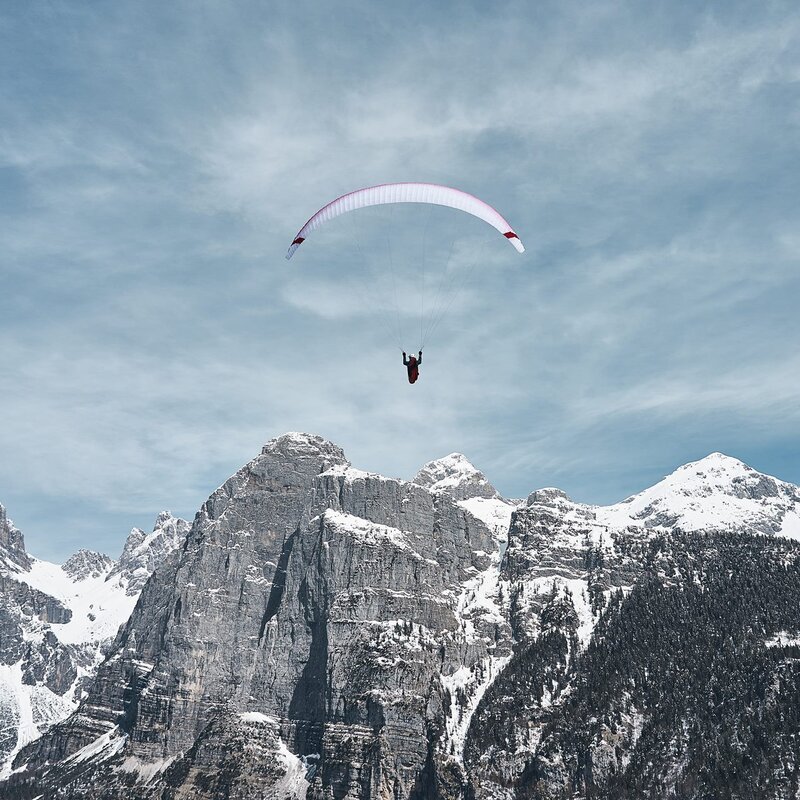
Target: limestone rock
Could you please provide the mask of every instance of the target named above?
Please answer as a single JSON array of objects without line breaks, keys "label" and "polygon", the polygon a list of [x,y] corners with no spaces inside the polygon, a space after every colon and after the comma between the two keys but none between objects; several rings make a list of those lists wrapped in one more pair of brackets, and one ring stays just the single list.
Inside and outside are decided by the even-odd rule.
[{"label": "limestone rock", "polygon": [[494,498],[499,496],[484,474],[475,467],[463,454],[453,453],[442,458],[429,462],[422,467],[414,478],[414,482],[435,492],[442,492],[446,493],[456,500],[465,500],[476,497],[487,498]]},{"label": "limestone rock", "polygon": [[30,558],[26,552],[23,535],[14,525],[7,515],[6,509],[0,503],[0,565],[4,565],[12,570],[19,569],[26,570],[30,565]]},{"label": "limestone rock", "polygon": [[190,526],[185,520],[175,517],[167,510],[158,515],[151,533],[146,533],[138,528],[133,528],[126,541],[119,559],[107,576],[110,581],[119,575],[126,583],[126,592],[130,595],[138,595],[147,580],[158,565],[162,563],[171,552],[182,545]]}]

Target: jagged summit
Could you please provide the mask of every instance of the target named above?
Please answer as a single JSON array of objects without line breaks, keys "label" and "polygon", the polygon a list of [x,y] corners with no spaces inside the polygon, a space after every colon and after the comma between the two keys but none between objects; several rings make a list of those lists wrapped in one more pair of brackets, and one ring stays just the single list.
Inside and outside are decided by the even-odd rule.
[{"label": "jagged summit", "polygon": [[166,523],[172,520],[179,519],[175,518],[169,510],[165,510],[160,512],[157,516],[153,528],[153,532],[160,528]]},{"label": "jagged summit", "polygon": [[174,517],[170,511],[161,511],[157,517],[151,533],[146,533],[137,527],[133,528],[127,538],[118,562],[107,578],[110,580],[120,575],[126,582],[126,591],[128,595],[138,594],[157,565],[163,562],[168,554],[178,547],[182,542],[189,530],[189,523],[183,519]]},{"label": "jagged summit", "polygon": [[498,492],[489,482],[483,473],[479,470],[461,453],[452,453],[444,457],[429,462],[422,467],[414,478],[413,482],[435,492],[442,492],[448,494],[457,500],[465,500],[477,497],[488,498],[494,498],[499,497]]},{"label": "jagged summit", "polygon": [[422,467],[412,481],[416,484],[422,486],[432,492],[449,496],[488,526],[498,541],[505,541],[513,508],[515,503],[502,497],[483,474],[462,453],[451,453],[445,457],[429,462]]},{"label": "jagged summit", "polygon": [[82,548],[68,558],[62,566],[62,570],[74,580],[79,581],[91,577],[96,578],[108,572],[114,562],[108,555]]}]

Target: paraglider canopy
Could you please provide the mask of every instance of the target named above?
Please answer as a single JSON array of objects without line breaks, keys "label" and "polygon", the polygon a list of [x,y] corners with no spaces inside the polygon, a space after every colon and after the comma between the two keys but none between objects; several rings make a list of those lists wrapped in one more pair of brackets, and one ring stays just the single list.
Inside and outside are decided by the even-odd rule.
[{"label": "paraglider canopy", "polygon": [[524,252],[524,246],[509,224],[495,209],[471,194],[449,187],[426,183],[393,183],[369,187],[345,194],[330,202],[313,215],[298,232],[287,252],[286,259],[290,259],[309,234],[331,219],[354,210],[371,206],[399,203],[419,203],[445,206],[466,212],[488,223],[509,240],[518,252]]}]

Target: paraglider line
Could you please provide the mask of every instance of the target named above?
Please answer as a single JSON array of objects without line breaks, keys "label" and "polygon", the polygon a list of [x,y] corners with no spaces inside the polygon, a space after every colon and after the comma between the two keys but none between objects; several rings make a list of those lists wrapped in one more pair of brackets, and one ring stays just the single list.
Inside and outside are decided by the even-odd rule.
[{"label": "paraglider line", "polygon": [[420,345],[419,349],[422,350],[424,344],[425,304],[426,265],[427,251],[427,235],[431,217],[431,207],[427,205],[426,216],[426,221],[423,234],[422,249],[422,278],[420,290],[420,337],[419,339]]},{"label": "paraglider line", "polygon": [[[370,293],[366,290],[365,286],[360,284],[345,271],[346,278],[350,284],[360,296],[366,308],[372,308],[379,307],[380,303],[375,295]],[[369,275],[369,284],[376,285],[377,277],[372,267],[370,262],[366,257],[359,243],[357,233],[351,230],[350,235],[356,250],[366,271]],[[396,337],[396,331],[393,331],[388,315],[380,314],[381,322],[388,339],[397,341],[397,345],[402,351],[402,347]]]},{"label": "paraglider line", "polygon": [[448,269],[453,254],[455,239],[450,239],[450,245],[442,276],[439,283],[434,299],[433,308],[431,312],[427,327],[423,336],[422,346],[427,342],[432,329],[433,325],[443,301],[445,288],[447,283],[452,281],[453,277],[448,275]]},{"label": "paraglider line", "polygon": [[402,348],[402,326],[401,326],[395,273],[391,243],[391,239],[392,225],[394,206],[390,206],[389,234],[386,238],[392,284],[397,337],[398,345]]}]

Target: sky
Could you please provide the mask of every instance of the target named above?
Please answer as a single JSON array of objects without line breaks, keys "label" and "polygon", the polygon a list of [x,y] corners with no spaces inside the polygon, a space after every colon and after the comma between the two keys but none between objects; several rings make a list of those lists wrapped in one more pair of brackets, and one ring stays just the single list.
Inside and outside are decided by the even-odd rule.
[{"label": "sky", "polygon": [[[0,5],[0,499],[36,556],[59,561],[81,546],[117,555],[132,525],[148,530],[162,508],[191,519],[207,496],[275,436],[290,430],[318,433],[338,443],[357,467],[407,479],[425,462],[457,450],[467,455],[505,496],[522,497],[539,486],[558,486],[582,502],[613,503],[656,482],[679,465],[719,450],[788,481],[800,481],[800,12],[794,2],[339,2],[51,2]],[[307,217],[334,197],[364,185],[421,180],[458,187],[491,203],[510,221],[527,247],[521,256],[482,222],[450,210],[406,206],[354,212],[312,235],[289,263],[284,252]],[[444,313],[426,343],[421,379],[407,384],[399,349],[414,350],[437,308]]]}]

